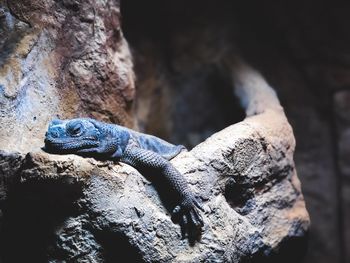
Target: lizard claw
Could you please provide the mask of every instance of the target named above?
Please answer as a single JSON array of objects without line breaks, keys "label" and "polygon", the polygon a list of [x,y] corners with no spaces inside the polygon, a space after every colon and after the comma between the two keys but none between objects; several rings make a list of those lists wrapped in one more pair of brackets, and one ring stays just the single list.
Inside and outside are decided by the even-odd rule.
[{"label": "lizard claw", "polygon": [[179,205],[177,205],[173,210],[172,214],[174,215],[179,213],[181,209],[181,206]]},{"label": "lizard claw", "polygon": [[193,200],[193,201],[197,208],[201,210],[202,212],[206,212],[205,211],[201,203],[196,199]]},{"label": "lizard claw", "polygon": [[192,241],[199,238],[204,224],[202,217],[197,209],[204,210],[198,201],[193,198],[186,198],[178,205],[174,208],[172,216],[180,225],[181,229],[182,239],[184,239],[187,233],[187,237]]}]

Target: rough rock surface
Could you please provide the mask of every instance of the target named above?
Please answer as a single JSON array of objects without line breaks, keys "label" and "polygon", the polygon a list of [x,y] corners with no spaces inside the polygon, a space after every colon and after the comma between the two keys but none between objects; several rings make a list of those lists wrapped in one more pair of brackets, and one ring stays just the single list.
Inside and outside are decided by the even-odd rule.
[{"label": "rough rock surface", "polygon": [[[128,165],[101,162],[72,155],[50,155],[40,151],[24,154],[1,152],[0,159],[1,227],[2,261],[29,259],[33,262],[48,261],[106,262],[125,257],[132,261],[159,262],[252,262],[291,260],[295,262],[301,256],[309,220],[293,161],[295,143],[292,130],[274,92],[257,72],[243,64],[237,64],[233,74],[240,99],[244,104],[248,116],[244,121],[228,127],[212,136],[188,152],[182,153],[171,161],[185,176],[193,190],[203,200],[205,225],[200,241],[194,242],[180,238],[180,227],[172,222],[167,208],[167,193],[152,175],[143,176]],[[22,252],[15,254],[19,248]]]},{"label": "rough rock surface", "polygon": [[121,9],[123,17],[123,28],[134,58],[137,91],[136,104],[136,114],[140,128],[146,132],[155,134],[176,143],[185,145],[191,148],[221,129],[242,120],[245,115],[234,95],[229,65],[232,54],[236,54],[235,43],[231,35],[231,22],[221,19],[227,15],[221,13],[217,10],[226,10],[227,2],[221,1],[218,6],[209,1],[178,1],[170,3],[162,1],[142,2],[135,0],[130,0],[121,2]]},{"label": "rough rock surface", "polygon": [[341,178],[341,187],[339,195],[340,195],[342,201],[341,206],[343,213],[342,228],[344,228],[343,240],[344,244],[345,256],[344,254],[345,260],[350,260],[350,192],[350,90],[342,90],[337,92],[334,96],[334,103],[337,129],[338,143],[337,147],[338,151],[338,159],[339,171]]},{"label": "rough rock surface", "polygon": [[[308,251],[303,263],[350,262],[350,242],[349,193],[348,164],[350,144],[347,138],[349,127],[347,119],[349,102],[345,98],[350,89],[350,36],[349,32],[350,16],[350,1],[313,0],[301,1],[235,1],[219,0],[215,1],[180,0],[169,3],[161,0],[155,0],[151,2],[141,2],[137,0],[122,1],[123,24],[128,42],[135,55],[135,68],[138,90],[142,97],[137,97],[138,117],[144,120],[146,130],[189,145],[194,141],[207,136],[213,130],[224,127],[226,122],[237,120],[233,109],[229,91],[233,89],[227,79],[227,62],[233,53],[239,53],[260,71],[266,79],[275,89],[296,137],[296,151],[294,156],[306,203],[312,222],[309,234]],[[171,101],[189,100],[185,107],[191,111],[179,111],[180,105],[173,105]],[[192,117],[197,119],[182,126],[183,119]],[[218,93],[225,95],[223,100]],[[213,103],[201,103],[208,100]],[[196,96],[199,90],[202,95]],[[215,118],[219,113],[221,118]],[[140,19],[145,22],[137,23]],[[186,127],[187,131],[180,128]]]},{"label": "rough rock surface", "polygon": [[[203,200],[205,226],[201,239],[197,242],[180,238],[180,227],[171,221],[166,188],[150,175],[142,175],[132,168],[123,164],[104,163],[71,155],[50,155],[40,151],[48,121],[57,116],[63,118],[90,116],[106,121],[133,126],[134,77],[129,50],[120,27],[119,1],[76,0],[0,1],[0,181],[0,262],[113,262],[126,257],[131,262],[248,262],[299,261],[305,249],[305,235],[309,226],[309,220],[293,161],[295,143],[293,134],[275,93],[260,74],[237,60],[231,32],[235,32],[217,11],[221,8],[231,14],[225,5],[216,8],[215,16],[208,20],[213,10],[208,1],[204,6],[207,13],[199,19],[190,12],[186,15],[188,19],[177,19],[182,5],[197,9],[196,2],[177,1],[168,6],[173,12],[163,24],[167,29],[166,36],[149,30],[143,31],[151,39],[139,42],[139,49],[134,50],[139,91],[136,115],[142,129],[157,135],[196,147],[173,160],[173,164],[184,174],[193,190]],[[233,87],[245,111],[246,118],[240,123],[230,125],[243,118],[244,113],[235,103]],[[147,16],[148,12],[138,6],[135,16],[145,22],[139,15]],[[212,22],[203,30],[202,20]],[[221,129],[204,142],[204,138]],[[145,23],[136,23],[142,28]],[[168,12],[161,12],[167,18]],[[149,2],[142,7],[149,7]]]},{"label": "rough rock surface", "polygon": [[237,15],[241,14],[239,24],[246,25],[242,31],[240,41],[247,59],[260,71],[271,85],[276,89],[289,121],[293,128],[297,144],[294,157],[298,171],[298,175],[302,183],[303,192],[312,223],[310,228],[308,252],[303,262],[308,263],[314,262],[321,263],[335,262],[339,263],[350,262],[350,257],[348,245],[350,238],[350,221],[348,214],[349,205],[346,205],[348,182],[344,169],[344,159],[348,158],[346,149],[350,148],[349,142],[344,138],[348,125],[345,116],[349,116],[346,109],[346,94],[350,89],[350,42],[348,26],[350,22],[350,2],[346,1],[335,2],[328,0],[319,1],[311,0],[308,1],[290,1],[286,4],[281,3],[253,1],[254,5],[246,3],[236,7]]},{"label": "rough rock surface", "polygon": [[0,148],[15,151],[29,151],[41,146],[41,137],[37,134],[44,134],[49,121],[56,117],[67,118],[79,116],[91,116],[104,120],[130,126],[134,126],[134,120],[132,114],[132,102],[134,98],[134,78],[129,50],[120,28],[120,21],[119,2],[114,0],[98,1],[93,0],[67,1],[57,1],[45,0],[33,1],[22,0],[18,1],[0,1],[0,115],[1,119],[0,136]]}]

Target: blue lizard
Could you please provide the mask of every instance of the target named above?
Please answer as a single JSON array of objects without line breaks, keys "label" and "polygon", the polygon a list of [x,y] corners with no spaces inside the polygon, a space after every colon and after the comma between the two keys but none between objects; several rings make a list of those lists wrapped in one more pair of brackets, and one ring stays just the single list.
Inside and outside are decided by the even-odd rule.
[{"label": "blue lizard", "polygon": [[45,138],[45,150],[51,153],[68,154],[69,153],[92,157],[98,159],[118,161],[128,164],[139,170],[149,169],[153,169],[164,175],[166,181],[177,196],[176,205],[172,212],[173,218],[178,218],[182,231],[183,238],[186,232],[193,233],[193,229],[200,230],[203,226],[203,220],[197,208],[203,211],[202,207],[193,194],[183,176],[169,161],[180,153],[185,147],[181,145],[176,146],[154,136],[137,132],[122,126],[100,122],[90,118],[78,118],[69,120],[53,120],[49,125]]}]

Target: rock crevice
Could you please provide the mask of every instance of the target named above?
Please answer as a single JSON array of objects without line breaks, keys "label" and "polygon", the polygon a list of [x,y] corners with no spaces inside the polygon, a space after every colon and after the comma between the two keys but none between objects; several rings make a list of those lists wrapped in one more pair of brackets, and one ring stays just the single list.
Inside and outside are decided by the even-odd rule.
[{"label": "rock crevice", "polygon": [[[20,200],[29,195],[33,200],[24,202],[30,207],[34,206],[39,211],[37,215],[25,216],[23,225],[32,224],[37,227],[34,217],[41,215],[46,221],[46,227],[38,231],[46,234],[47,245],[41,244],[41,249],[46,252],[48,262],[68,260],[105,262],[119,255],[116,250],[131,260],[150,262],[245,262],[249,261],[260,262],[267,260],[298,259],[309,224],[309,219],[294,166],[293,155],[295,143],[292,131],[281,107],[270,107],[269,99],[260,101],[260,96],[268,86],[260,85],[264,80],[258,73],[248,67],[240,83],[254,92],[245,92],[245,100],[259,100],[258,104],[247,104],[246,110],[258,113],[213,135],[190,151],[182,153],[172,160],[173,165],[187,178],[191,188],[202,200],[205,211],[203,215],[205,224],[201,238],[196,242],[186,239],[181,239],[180,227],[172,222],[166,201],[169,197],[165,191],[160,191],[155,185],[156,178],[142,175],[126,164],[106,163],[73,155],[50,155],[41,151],[26,154],[25,158],[19,154],[1,152],[2,174],[16,178],[12,183],[1,183],[2,189],[9,189],[10,195],[4,199],[2,208],[4,222],[10,222],[12,217],[18,216],[17,212],[9,213],[6,209],[20,204]],[[22,191],[15,191],[16,196],[14,202],[11,196],[11,187],[20,187]],[[258,79],[251,85],[248,80],[247,75],[252,74]],[[55,217],[48,216],[42,208],[54,210]],[[275,96],[274,91],[261,96]],[[43,254],[29,254],[34,258]],[[7,248],[15,249],[10,243]],[[16,226],[8,223],[10,228]],[[1,237],[6,239],[6,233]],[[39,201],[42,197],[46,201]]]}]

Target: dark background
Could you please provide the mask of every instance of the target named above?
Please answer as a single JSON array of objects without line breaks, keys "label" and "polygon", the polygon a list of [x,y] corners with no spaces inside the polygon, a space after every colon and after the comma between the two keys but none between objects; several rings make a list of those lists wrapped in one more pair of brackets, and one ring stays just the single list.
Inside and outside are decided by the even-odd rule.
[{"label": "dark background", "polygon": [[234,99],[229,63],[232,54],[238,54],[262,73],[271,86],[275,88],[294,131],[297,143],[295,161],[312,224],[310,229],[308,247],[304,262],[337,262],[341,263],[350,262],[350,1],[271,1],[161,1],[124,0],[122,5],[123,29],[134,55],[138,92],[137,111],[141,129],[191,147],[218,130],[243,118],[242,113]]}]

